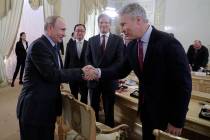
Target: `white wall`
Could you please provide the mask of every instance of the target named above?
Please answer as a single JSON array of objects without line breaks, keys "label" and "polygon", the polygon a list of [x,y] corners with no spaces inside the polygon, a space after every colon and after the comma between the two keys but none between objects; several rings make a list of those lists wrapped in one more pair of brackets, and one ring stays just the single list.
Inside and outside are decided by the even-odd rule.
[{"label": "white wall", "polygon": [[19,34],[21,32],[26,32],[26,36],[27,40],[29,43],[30,44],[36,39],[41,36],[44,32],[44,21],[43,10],[43,6],[41,6],[36,10],[31,9],[30,5],[29,4],[28,0],[24,0],[24,5],[21,20],[19,29],[19,33],[18,33],[17,38],[19,41]]},{"label": "white wall", "polygon": [[[29,45],[36,39],[42,35],[44,31],[44,23],[43,10],[43,6],[41,6],[36,10],[31,9],[30,4],[29,6],[28,0],[24,0],[24,3],[20,25],[16,39],[16,43],[19,39],[19,36],[21,32],[25,32],[26,34],[26,38],[29,43]],[[6,73],[7,77],[9,80],[12,79],[13,74],[15,70],[16,64],[16,59],[15,48],[15,44],[12,51],[12,52],[10,56],[7,60],[5,66],[6,64]]]},{"label": "white wall", "polygon": [[202,41],[203,45],[209,48],[210,51],[210,0],[164,0],[166,1],[165,6],[165,15],[164,26],[168,26],[169,30],[166,31],[174,33],[175,37],[178,38],[184,47],[187,52],[189,45],[193,43],[194,40],[198,39]]},{"label": "white wall", "polygon": [[73,31],[74,26],[79,23],[79,14],[80,4],[80,0],[61,0],[61,16],[65,19],[67,26],[66,37],[64,39],[64,47],[66,47],[66,43],[67,43],[71,36],[71,34]]}]

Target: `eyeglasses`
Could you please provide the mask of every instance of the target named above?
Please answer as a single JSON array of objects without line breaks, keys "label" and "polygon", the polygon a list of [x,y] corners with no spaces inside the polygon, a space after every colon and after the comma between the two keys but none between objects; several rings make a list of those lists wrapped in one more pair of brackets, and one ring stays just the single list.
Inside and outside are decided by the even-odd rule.
[{"label": "eyeglasses", "polygon": [[85,32],[85,30],[75,30],[75,32]]}]

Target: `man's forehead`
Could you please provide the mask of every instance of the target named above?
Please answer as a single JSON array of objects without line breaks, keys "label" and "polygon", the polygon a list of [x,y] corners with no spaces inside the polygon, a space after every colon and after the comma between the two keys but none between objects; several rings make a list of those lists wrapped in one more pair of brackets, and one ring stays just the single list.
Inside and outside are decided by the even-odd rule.
[{"label": "man's forehead", "polygon": [[105,16],[103,18],[102,16],[99,20],[100,22],[103,21],[104,22],[105,21],[109,21],[109,18]]},{"label": "man's forehead", "polygon": [[84,26],[80,25],[75,28],[77,29],[84,29]]},{"label": "man's forehead", "polygon": [[65,22],[63,18],[58,18],[55,23],[56,24],[66,25],[65,24]]}]

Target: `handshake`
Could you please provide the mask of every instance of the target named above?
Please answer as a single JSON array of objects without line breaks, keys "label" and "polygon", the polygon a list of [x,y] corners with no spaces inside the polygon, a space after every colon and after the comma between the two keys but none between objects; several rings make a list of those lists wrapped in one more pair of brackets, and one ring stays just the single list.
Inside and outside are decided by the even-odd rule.
[{"label": "handshake", "polygon": [[100,69],[94,68],[93,66],[89,65],[85,66],[82,68],[82,70],[84,74],[84,78],[83,76],[84,80],[98,80],[100,77]]}]

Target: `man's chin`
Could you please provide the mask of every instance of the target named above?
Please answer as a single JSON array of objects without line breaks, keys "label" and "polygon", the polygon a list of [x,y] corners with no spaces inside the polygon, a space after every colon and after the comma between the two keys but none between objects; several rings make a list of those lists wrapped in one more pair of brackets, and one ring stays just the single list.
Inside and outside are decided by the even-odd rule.
[{"label": "man's chin", "polygon": [[133,40],[137,38],[134,37],[126,37],[126,40]]},{"label": "man's chin", "polygon": [[58,43],[61,43],[62,41],[62,39],[60,39],[59,38]]}]

